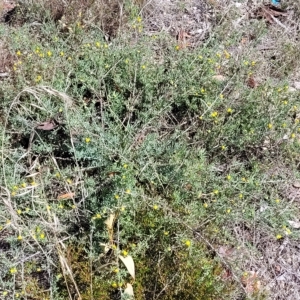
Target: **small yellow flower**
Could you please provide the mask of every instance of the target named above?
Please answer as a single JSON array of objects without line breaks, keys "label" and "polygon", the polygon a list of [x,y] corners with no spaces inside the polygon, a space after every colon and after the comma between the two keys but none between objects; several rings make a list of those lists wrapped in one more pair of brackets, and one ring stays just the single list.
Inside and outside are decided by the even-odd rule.
[{"label": "small yellow flower", "polygon": [[252,66],[255,66],[256,64],[255,60],[254,62],[253,60],[251,63]]},{"label": "small yellow flower", "polygon": [[222,56],[220,55],[222,54],[218,53],[215,55],[219,58]]},{"label": "small yellow flower", "polygon": [[287,124],[285,123],[283,123],[282,126],[284,128],[286,128]]},{"label": "small yellow flower", "polygon": [[77,206],[73,204],[71,207],[73,208],[71,209],[76,209],[77,207]]},{"label": "small yellow flower", "polygon": [[96,216],[97,219],[101,219],[101,214],[97,213]]},{"label": "small yellow flower", "polygon": [[278,239],[278,240],[282,238],[282,235],[278,234],[276,235],[276,239]]},{"label": "small yellow flower", "polygon": [[27,185],[24,181],[21,185],[22,188],[26,188]]},{"label": "small yellow flower", "polygon": [[49,205],[46,206],[46,207],[48,211],[51,210],[51,206]]},{"label": "small yellow flower", "polygon": [[293,140],[296,136],[296,134],[294,133],[293,134],[292,132],[291,137]]},{"label": "small yellow flower", "polygon": [[17,212],[19,215],[23,212],[22,211],[21,209],[18,209]]},{"label": "small yellow flower", "polygon": [[128,254],[128,251],[124,250],[123,249],[122,254],[125,258]]},{"label": "small yellow flower", "polygon": [[39,235],[40,239],[44,239],[45,238],[45,234],[43,233],[42,233]]},{"label": "small yellow flower", "polygon": [[55,177],[60,178],[61,176],[59,172],[56,172]]},{"label": "small yellow flower", "polygon": [[200,92],[203,94],[205,94],[206,90],[203,88],[201,88]]},{"label": "small yellow flower", "polygon": [[214,190],[213,192],[216,196],[219,192],[218,190]]},{"label": "small yellow flower", "polygon": [[27,214],[30,210],[29,206],[28,208],[27,206],[25,210],[26,212]]},{"label": "small yellow flower", "polygon": [[16,267],[12,267],[10,270],[10,274],[12,274],[12,275],[17,273],[17,271]]},{"label": "small yellow flower", "polygon": [[124,206],[122,206],[121,209],[121,211],[125,211],[126,207]]},{"label": "small yellow flower", "polygon": [[119,199],[120,197],[117,193],[115,196],[115,199]]},{"label": "small yellow flower", "polygon": [[205,203],[203,204],[204,208],[207,208],[209,206],[207,205],[209,204]]},{"label": "small yellow flower", "polygon": [[7,291],[3,291],[2,294],[3,296],[7,296],[8,294],[8,292]]},{"label": "small yellow flower", "polygon": [[88,143],[90,143],[91,140],[88,136],[86,139],[85,137],[85,142]]},{"label": "small yellow flower", "polygon": [[268,125],[269,130],[270,129],[274,128],[273,127],[273,126],[270,122]]},{"label": "small yellow flower", "polygon": [[17,239],[20,241],[24,238],[20,235],[18,235]]},{"label": "small yellow flower", "polygon": [[244,65],[247,66],[249,65],[249,61],[244,61]]},{"label": "small yellow flower", "polygon": [[229,59],[231,57],[230,53],[225,50],[224,51],[224,55],[226,59]]},{"label": "small yellow flower", "polygon": [[108,44],[105,43],[104,46],[104,48],[108,48],[109,47]]},{"label": "small yellow flower", "polygon": [[39,75],[35,78],[35,82],[38,83],[41,81],[42,81],[42,77],[43,76]]},{"label": "small yellow flower", "polygon": [[219,96],[220,99],[223,99],[224,97],[223,93],[222,95],[221,93]]},{"label": "small yellow flower", "polygon": [[69,178],[65,181],[69,184],[72,184],[72,180]]},{"label": "small yellow flower", "polygon": [[176,45],[175,47],[175,51],[176,49],[177,51],[181,49],[180,48],[179,45]]},{"label": "small yellow flower", "polygon": [[37,185],[36,184],[35,180],[34,182],[33,180],[30,184],[33,186]]},{"label": "small yellow flower", "polygon": [[227,180],[231,180],[231,175],[227,175],[226,179],[227,177]]},{"label": "small yellow flower", "polygon": [[116,268],[112,271],[115,273],[119,273],[119,270],[120,269]]},{"label": "small yellow flower", "polygon": [[48,57],[51,57],[52,56],[52,52],[50,51],[48,51],[47,54]]},{"label": "small yellow flower", "polygon": [[63,204],[59,204],[58,208],[63,209],[64,207],[64,205]]},{"label": "small yellow flower", "polygon": [[114,288],[117,288],[118,286],[119,285],[115,282],[114,282],[110,285]]},{"label": "small yellow flower", "polygon": [[190,240],[186,240],[184,244],[188,247],[192,246],[191,245],[191,241]]},{"label": "small yellow flower", "polygon": [[100,48],[101,47],[101,43],[100,42],[96,42],[95,44],[97,48]]},{"label": "small yellow flower", "polygon": [[72,59],[69,55],[68,60],[68,61],[72,61]]},{"label": "small yellow flower", "polygon": [[39,53],[39,57],[43,58],[45,56],[44,53]]},{"label": "small yellow flower", "polygon": [[156,210],[158,210],[159,206],[158,208],[158,205],[154,204],[156,205],[153,205],[153,209]]},{"label": "small yellow flower", "polygon": [[11,195],[13,198],[16,194],[16,192],[14,190],[12,193],[11,191]]},{"label": "small yellow flower", "polygon": [[139,15],[136,20],[137,20],[138,24],[139,23],[143,20],[142,19]]},{"label": "small yellow flower", "polygon": [[248,180],[244,177],[243,176],[241,180],[244,182],[246,182]]},{"label": "small yellow flower", "polygon": [[227,111],[228,113],[232,113],[232,109],[230,108],[228,108]]},{"label": "small yellow flower", "polygon": [[131,191],[132,190],[128,189],[124,192],[127,194],[131,194]]},{"label": "small yellow flower", "polygon": [[167,236],[169,235],[169,231],[164,231],[164,235]]},{"label": "small yellow flower", "polygon": [[16,53],[17,56],[21,56],[22,54],[20,50],[19,49]]},{"label": "small yellow flower", "polygon": [[64,56],[64,52],[62,50],[60,53],[61,58],[62,57]]},{"label": "small yellow flower", "polygon": [[125,164],[124,163],[123,168],[127,168],[128,166],[129,165]]},{"label": "small yellow flower", "polygon": [[277,203],[280,203],[280,199],[275,199],[276,204]]},{"label": "small yellow flower", "polygon": [[222,145],[221,148],[223,151],[227,148],[226,147],[225,145]]},{"label": "small yellow flower", "polygon": [[218,112],[216,111],[215,111],[211,113],[211,117],[214,118],[216,118],[218,116]]},{"label": "small yellow flower", "polygon": [[229,214],[231,211],[231,209],[227,209],[226,212]]},{"label": "small yellow flower", "polygon": [[142,69],[146,69],[146,66],[144,65],[141,66]]},{"label": "small yellow flower", "polygon": [[239,195],[240,200],[241,199],[243,198],[243,194],[241,192]]}]

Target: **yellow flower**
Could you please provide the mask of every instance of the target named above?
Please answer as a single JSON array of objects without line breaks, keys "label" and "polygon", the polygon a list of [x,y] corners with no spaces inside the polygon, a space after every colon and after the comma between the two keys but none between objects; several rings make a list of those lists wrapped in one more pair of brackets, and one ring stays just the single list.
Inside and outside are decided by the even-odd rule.
[{"label": "yellow flower", "polygon": [[224,146],[223,144],[221,147],[222,150],[225,150],[226,148],[225,144]]},{"label": "yellow flower", "polygon": [[59,204],[58,208],[63,209],[64,207],[64,205],[63,204]]},{"label": "yellow flower", "polygon": [[7,296],[8,294],[8,292],[7,291],[3,291],[2,294],[3,296]]},{"label": "yellow flower", "polygon": [[24,238],[20,235],[18,235],[17,239],[20,241]]},{"label": "yellow flower", "polygon": [[72,184],[72,180],[69,178],[65,181],[69,184]]},{"label": "yellow flower", "polygon": [[19,49],[16,53],[17,56],[21,56],[22,54],[20,50]]},{"label": "yellow flower", "polygon": [[128,189],[124,192],[127,194],[131,194],[131,191],[132,190]]},{"label": "yellow flower", "polygon": [[91,140],[88,136],[86,139],[85,137],[85,142],[88,143],[90,143]]},{"label": "yellow flower", "polygon": [[128,251],[124,250],[123,249],[122,254],[125,258],[128,254]]},{"label": "yellow flower", "polygon": [[239,195],[240,200],[241,199],[243,198],[243,194],[241,192]]},{"label": "yellow flower", "polygon": [[21,185],[22,188],[26,188],[27,185],[24,181]]},{"label": "yellow flower", "polygon": [[45,237],[45,234],[43,233],[41,233],[39,237],[42,239],[46,238]]},{"label": "yellow flower", "polygon": [[209,204],[205,203],[203,204],[204,208],[207,208],[209,206],[207,205]]},{"label": "yellow flower", "polygon": [[146,66],[144,65],[141,66],[142,69],[146,69]]},{"label": "yellow flower", "polygon": [[248,61],[244,61],[244,65],[247,66],[249,65],[249,62]]},{"label": "yellow flower", "polygon": [[110,285],[114,288],[117,288],[118,286],[116,282],[114,282]]},{"label": "yellow flower", "polygon": [[251,63],[252,66],[255,66],[256,64],[255,60],[254,62],[253,60]]},{"label": "yellow flower", "polygon": [[115,199],[119,199],[120,197],[120,196],[116,194],[115,197]]},{"label": "yellow flower", "polygon": [[219,192],[218,190],[214,190],[213,192],[216,196]]},{"label": "yellow flower", "polygon": [[64,56],[64,52],[62,50],[60,53],[60,56]]},{"label": "yellow flower", "polygon": [[273,126],[270,122],[268,125],[269,130],[270,128],[271,130]]},{"label": "yellow flower", "polygon": [[223,99],[224,97],[223,93],[222,95],[221,93],[219,96],[220,99]]},{"label": "yellow flower", "polygon": [[293,139],[296,137],[295,133],[292,133],[291,136],[292,140]]},{"label": "yellow flower", "polygon": [[96,42],[95,44],[97,48],[100,48],[101,47],[101,43],[100,42]]},{"label": "yellow flower", "polygon": [[158,205],[154,204],[156,205],[153,205],[153,209],[156,210],[158,210],[159,206],[158,208]]},{"label": "yellow flower", "polygon": [[227,111],[228,113],[232,113],[232,109],[230,108],[228,108]]},{"label": "yellow flower", "polygon": [[16,267],[12,267],[10,270],[10,272],[12,275],[17,273],[17,271]]},{"label": "yellow flower", "polygon": [[168,231],[164,231],[164,235],[167,236],[169,235],[169,232]]},{"label": "yellow flower", "polygon": [[190,240],[186,240],[185,243],[186,246],[189,247],[191,246],[191,241]]},{"label": "yellow flower", "polygon": [[123,168],[127,168],[128,166],[129,165],[125,164],[124,163]]},{"label": "yellow flower", "polygon": [[45,56],[44,53],[39,53],[39,57],[43,58]]},{"label": "yellow flower", "polygon": [[143,20],[142,19],[139,15],[137,18],[137,22],[139,23]]},{"label": "yellow flower", "polygon": [[176,45],[175,47],[175,51],[176,49],[177,51],[181,49],[180,48],[179,45]]},{"label": "yellow flower", "polygon": [[282,235],[278,234],[276,235],[276,239],[278,239],[278,240],[282,238]]},{"label": "yellow flower", "polygon": [[231,180],[231,175],[227,175],[226,179],[227,177],[227,180]]},{"label": "yellow flower", "polygon": [[214,118],[216,118],[218,116],[218,112],[216,111],[215,111],[211,113],[211,117]]},{"label": "yellow flower", "polygon": [[47,52],[48,57],[51,57],[52,56],[52,52],[50,51]]},{"label": "yellow flower", "polygon": [[33,180],[30,184],[33,186],[37,185],[36,184],[35,180],[34,182]]},{"label": "yellow flower", "polygon": [[26,212],[27,214],[30,210],[29,206],[28,208],[27,206],[25,210]]},{"label": "yellow flower", "polygon": [[126,207],[124,206],[122,206],[121,209],[121,211],[125,211]]},{"label": "yellow flower", "polygon": [[40,75],[38,75],[35,80],[36,83],[38,83],[42,80],[42,76]]},{"label": "yellow flower", "polygon": [[17,212],[19,215],[23,212],[22,211],[21,209],[18,209]]},{"label": "yellow flower", "polygon": [[231,57],[230,53],[225,50],[224,51],[224,55],[226,59],[229,59]]},{"label": "yellow flower", "polygon": [[101,214],[97,213],[96,216],[97,219],[101,219]]},{"label": "yellow flower", "polygon": [[229,213],[231,212],[231,209],[227,209],[226,212]]},{"label": "yellow flower", "polygon": [[119,270],[120,269],[116,268],[112,271],[115,273],[119,273]]}]

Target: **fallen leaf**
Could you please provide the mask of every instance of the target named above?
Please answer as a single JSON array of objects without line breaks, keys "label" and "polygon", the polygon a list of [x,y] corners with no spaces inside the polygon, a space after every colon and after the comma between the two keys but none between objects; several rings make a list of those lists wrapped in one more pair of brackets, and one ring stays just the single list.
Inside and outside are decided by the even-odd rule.
[{"label": "fallen leaf", "polygon": [[300,188],[300,181],[296,181],[293,183],[293,187],[298,188]]},{"label": "fallen leaf", "polygon": [[110,215],[106,220],[104,223],[106,224],[109,236],[109,240],[110,244],[113,244],[113,237],[114,233],[113,232],[113,228],[116,216],[114,213],[112,214],[110,214]]},{"label": "fallen leaf", "polygon": [[257,274],[256,272],[250,271],[251,272],[247,272],[242,276],[241,280],[244,286],[246,291],[251,294],[259,291],[261,287],[261,283],[258,279]]},{"label": "fallen leaf", "polygon": [[134,262],[132,256],[128,255],[125,257],[121,255],[119,255],[120,260],[123,262],[127,269],[129,273],[133,278],[134,280],[135,278],[135,267]]},{"label": "fallen leaf", "polygon": [[75,193],[64,193],[66,194],[62,194],[57,197],[57,200],[63,200],[72,199],[75,195]]},{"label": "fallen leaf", "polygon": [[225,81],[226,77],[222,75],[216,75],[212,76],[213,79],[217,81],[221,82]]},{"label": "fallen leaf", "polygon": [[53,129],[57,127],[58,125],[52,120],[48,121],[42,123],[35,127],[37,129],[45,130],[48,131]]},{"label": "fallen leaf", "polygon": [[300,227],[300,222],[298,221],[294,221],[288,220],[288,222],[292,228],[297,229],[299,229]]},{"label": "fallen leaf", "polygon": [[247,82],[246,82],[249,87],[251,88],[255,88],[257,86],[257,82],[255,80],[251,75],[247,80]]},{"label": "fallen leaf", "polygon": [[129,283],[126,284],[126,290],[125,288],[124,293],[128,295],[130,297],[134,297],[134,294],[132,285]]}]

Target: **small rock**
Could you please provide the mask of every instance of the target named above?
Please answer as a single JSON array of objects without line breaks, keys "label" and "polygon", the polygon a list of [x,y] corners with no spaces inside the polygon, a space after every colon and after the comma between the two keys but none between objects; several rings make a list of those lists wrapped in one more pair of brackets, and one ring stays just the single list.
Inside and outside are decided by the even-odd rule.
[{"label": "small rock", "polygon": [[296,181],[293,183],[293,187],[298,188],[300,188],[300,181]]}]

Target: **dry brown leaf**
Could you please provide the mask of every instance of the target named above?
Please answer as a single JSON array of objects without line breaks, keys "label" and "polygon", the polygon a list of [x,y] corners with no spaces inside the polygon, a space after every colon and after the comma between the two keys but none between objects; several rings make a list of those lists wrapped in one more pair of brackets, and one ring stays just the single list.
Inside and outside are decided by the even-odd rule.
[{"label": "dry brown leaf", "polygon": [[249,271],[244,274],[241,279],[242,282],[245,287],[245,290],[250,294],[254,293],[259,291],[261,287],[261,283],[258,278],[257,273],[252,271]]},{"label": "dry brown leaf", "polygon": [[68,193],[62,194],[57,197],[57,200],[65,200],[74,198],[75,194],[76,193],[70,193],[72,192]]},{"label": "dry brown leaf", "polygon": [[135,267],[134,262],[132,256],[128,255],[125,257],[121,255],[119,255],[120,260],[123,262],[127,269],[129,273],[133,278],[134,280],[135,278]]},{"label": "dry brown leaf", "polygon": [[47,130],[45,131],[51,130],[57,127],[58,125],[52,120],[48,121],[42,123],[35,127],[36,129]]},{"label": "dry brown leaf", "polygon": [[104,223],[106,224],[109,236],[109,242],[112,246],[113,242],[113,237],[114,233],[113,232],[113,228],[116,217],[116,216],[113,212],[106,220]]},{"label": "dry brown leaf", "polygon": [[257,83],[255,79],[251,76],[247,79],[247,83],[246,81],[247,85],[251,88],[253,88],[257,87]]},{"label": "dry brown leaf", "polygon": [[183,49],[189,47],[190,45],[191,44],[187,41],[191,36],[183,30],[181,29],[180,28],[178,35],[178,45],[179,49]]}]

